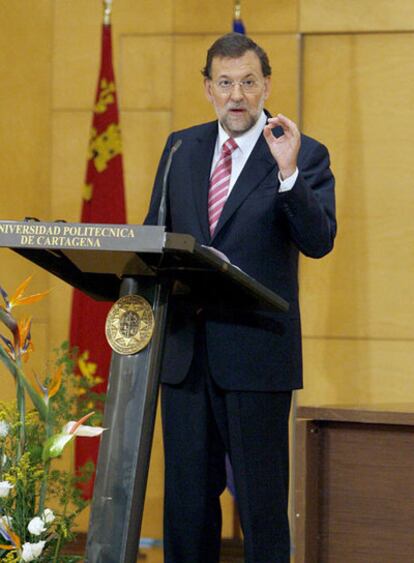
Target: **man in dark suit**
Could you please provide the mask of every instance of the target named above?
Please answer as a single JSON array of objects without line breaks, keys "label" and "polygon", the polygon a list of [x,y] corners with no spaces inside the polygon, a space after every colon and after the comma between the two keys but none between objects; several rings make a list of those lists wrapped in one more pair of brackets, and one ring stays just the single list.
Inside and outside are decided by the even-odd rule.
[{"label": "man in dark suit", "polygon": [[160,163],[146,224],[156,224],[166,159],[178,138],[183,142],[172,162],[168,182],[168,230],[193,235],[198,242],[215,248],[226,255],[232,263],[290,302],[289,313],[271,313],[195,309],[188,304],[172,303],[162,377],[162,406],[165,458],[165,563],[215,563],[219,561],[221,523],[219,497],[225,487],[225,452],[229,455],[233,469],[237,500],[243,532],[246,563],[287,563],[290,559],[289,525],[287,516],[288,498],[288,422],[292,390],[302,386],[301,341],[297,273],[299,252],[319,259],[332,249],[336,231],[333,176],[329,167],[329,154],[324,146],[299,132],[297,126],[284,115],[271,116],[262,109],[269,93],[271,69],[266,53],[247,36],[231,33],[218,39],[208,51],[203,83],[207,97],[213,105],[219,120],[174,133],[169,138]]}]

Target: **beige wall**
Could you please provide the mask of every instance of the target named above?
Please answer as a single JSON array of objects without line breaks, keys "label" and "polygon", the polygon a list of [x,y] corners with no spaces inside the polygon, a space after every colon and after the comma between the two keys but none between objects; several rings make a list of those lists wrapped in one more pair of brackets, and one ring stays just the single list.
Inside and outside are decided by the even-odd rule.
[{"label": "beige wall", "polygon": [[[51,124],[50,117],[52,92],[51,87],[52,59],[53,5],[50,1],[29,1],[12,3],[5,0],[0,0],[0,191],[0,218],[20,219],[26,216],[43,216],[49,214],[51,189]],[[29,275],[35,274],[30,287],[35,293],[49,286],[49,276],[6,250],[0,250],[0,284],[12,293],[17,284]],[[38,353],[34,359],[34,367],[40,370],[45,360],[50,327],[48,305],[45,301],[33,307],[33,337],[36,341]],[[14,388],[10,377],[0,365],[1,398],[6,400],[14,397]]]},{"label": "beige wall", "polygon": [[[330,148],[337,181],[337,200],[339,229],[335,252],[321,263],[303,260],[301,270],[304,337],[306,387],[299,395],[299,401],[308,404],[327,402],[406,402],[414,398],[414,380],[412,368],[414,357],[412,321],[414,317],[414,260],[413,253],[414,229],[411,214],[414,204],[411,151],[414,144],[414,64],[411,54],[414,47],[414,33],[388,32],[379,33],[307,34],[304,41],[303,129],[322,139]],[[372,10],[364,21],[364,11],[357,27],[372,29],[377,11]],[[341,23],[344,29],[349,14],[345,13]],[[378,27],[383,22],[383,14],[378,13]],[[332,26],[336,29],[339,20],[337,14]],[[394,25],[402,25],[402,20],[396,20]],[[414,11],[410,18],[414,25]]]},{"label": "beige wall", "polygon": [[[277,0],[243,0],[243,17],[249,32],[269,53],[273,68],[273,93],[267,105],[272,112],[282,111],[296,120],[301,116],[304,132],[322,140],[330,148],[337,184],[339,231],[335,253],[321,261],[301,261],[301,294],[304,322],[305,390],[298,394],[298,403],[405,401],[414,393],[412,330],[410,325],[414,316],[414,266],[412,213],[414,193],[411,184],[414,110],[414,8],[411,0]],[[29,214],[48,220],[63,218],[73,222],[79,218],[88,136],[99,62],[101,0],[0,0],[0,147],[0,219],[19,219]],[[214,117],[204,97],[200,72],[206,49],[217,35],[230,30],[233,1],[163,0],[114,0],[113,27],[114,57],[120,103],[129,223],[140,223],[144,216],[159,155],[169,131]],[[42,366],[48,350],[67,337],[71,289],[5,250],[0,251],[1,284],[10,290],[22,279],[34,271],[33,289],[54,288],[49,299],[36,307],[34,325],[37,365]],[[143,534],[161,537],[162,487],[162,454],[158,427],[155,440]],[[7,374],[0,368],[2,397],[11,398],[13,394]],[[226,497],[226,533],[230,533],[230,501]]]}]

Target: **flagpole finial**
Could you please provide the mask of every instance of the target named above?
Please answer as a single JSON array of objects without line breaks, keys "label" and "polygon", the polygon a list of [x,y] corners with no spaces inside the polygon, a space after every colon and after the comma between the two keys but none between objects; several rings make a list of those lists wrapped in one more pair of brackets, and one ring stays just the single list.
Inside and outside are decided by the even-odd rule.
[{"label": "flagpole finial", "polygon": [[110,25],[111,23],[112,2],[112,0],[103,0],[104,13],[103,20],[104,25]]},{"label": "flagpole finial", "polygon": [[241,1],[239,0],[235,0],[234,5],[234,19],[236,20],[240,20],[241,18]]}]

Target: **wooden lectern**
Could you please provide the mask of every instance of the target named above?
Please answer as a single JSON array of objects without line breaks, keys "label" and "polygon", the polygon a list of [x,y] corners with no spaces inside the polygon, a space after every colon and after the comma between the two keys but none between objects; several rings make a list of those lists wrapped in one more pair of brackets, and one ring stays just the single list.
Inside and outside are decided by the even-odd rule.
[{"label": "wooden lectern", "polygon": [[209,249],[198,244],[192,236],[166,232],[164,227],[151,226],[86,224],[58,222],[46,223],[30,220],[25,222],[0,221],[0,247],[8,247],[75,287],[96,299],[115,301],[122,296],[138,294],[150,302],[155,320],[153,336],[148,346],[137,354],[123,355],[114,352],[112,357],[104,416],[104,432],[100,446],[85,559],[89,563],[136,563],[157,402],[159,380],[165,335],[168,304],[171,299],[184,299],[198,306],[258,310],[288,310],[287,302]]}]

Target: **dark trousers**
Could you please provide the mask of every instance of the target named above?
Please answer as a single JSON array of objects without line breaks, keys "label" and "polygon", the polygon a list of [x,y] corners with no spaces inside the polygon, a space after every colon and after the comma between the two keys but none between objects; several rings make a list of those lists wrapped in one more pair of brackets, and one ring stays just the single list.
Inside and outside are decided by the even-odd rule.
[{"label": "dark trousers", "polygon": [[221,528],[221,511],[219,498],[226,486],[225,453],[228,452],[232,464],[237,500],[244,537],[245,563],[288,563],[290,559],[289,525],[287,516],[289,467],[288,438],[288,422],[292,392],[248,392],[226,391],[218,387],[210,375],[204,334],[201,329],[197,336],[195,354],[189,374],[181,385],[162,385],[162,407],[165,460],[164,549],[166,563],[218,563],[220,556]]}]

